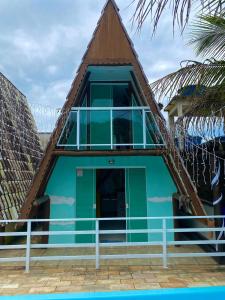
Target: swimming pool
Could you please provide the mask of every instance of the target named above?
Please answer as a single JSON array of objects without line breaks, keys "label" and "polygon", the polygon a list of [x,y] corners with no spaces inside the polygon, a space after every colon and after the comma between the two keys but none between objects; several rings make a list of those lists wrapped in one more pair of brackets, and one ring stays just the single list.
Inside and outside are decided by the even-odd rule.
[{"label": "swimming pool", "polygon": [[220,287],[214,287],[192,288],[182,288],[170,289],[152,290],[134,291],[112,292],[88,292],[84,293],[64,294],[54,294],[32,295],[6,296],[0,296],[0,300],[38,300],[95,300],[106,300],[104,299],[113,300],[208,300],[212,300],[212,296],[216,299],[225,299],[225,285]]}]

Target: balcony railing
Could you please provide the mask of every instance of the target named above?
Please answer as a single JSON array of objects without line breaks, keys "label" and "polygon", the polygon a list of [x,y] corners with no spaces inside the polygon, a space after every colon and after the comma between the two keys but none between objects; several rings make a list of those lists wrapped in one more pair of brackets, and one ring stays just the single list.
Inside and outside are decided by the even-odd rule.
[{"label": "balcony railing", "polygon": [[129,149],[140,149],[159,148],[164,146],[164,142],[153,115],[149,109],[149,107],[76,107],[71,110],[68,117],[57,144],[58,147],[62,147],[65,149],[90,150]]}]

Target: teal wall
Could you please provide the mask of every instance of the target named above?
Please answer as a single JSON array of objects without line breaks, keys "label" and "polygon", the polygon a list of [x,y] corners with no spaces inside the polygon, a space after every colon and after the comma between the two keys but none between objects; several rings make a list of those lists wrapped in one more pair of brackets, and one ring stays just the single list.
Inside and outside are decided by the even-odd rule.
[{"label": "teal wall", "polygon": [[[161,156],[107,156],[105,157],[59,157],[56,163],[46,188],[45,194],[50,196],[51,201],[50,210],[50,218],[71,218],[76,217],[76,185],[77,177],[76,169],[89,168],[89,169],[100,168],[110,168],[117,167],[124,168],[128,167],[132,168],[145,168],[146,175],[147,213],[148,216],[173,216],[172,195],[176,191],[176,187]],[[75,237],[67,235],[62,237],[58,236],[51,236],[49,240],[50,243],[60,243],[75,242]],[[66,223],[62,225],[53,222],[50,225],[50,230],[75,230],[75,223]],[[148,221],[148,228],[158,228],[162,225],[157,221]],[[158,234],[149,234],[149,240],[160,240],[161,236]],[[169,222],[169,227],[173,226],[172,220]],[[109,161],[114,161],[113,165],[109,164]],[[173,239],[172,234],[169,239]],[[137,203],[137,210],[138,208],[138,201]]]}]

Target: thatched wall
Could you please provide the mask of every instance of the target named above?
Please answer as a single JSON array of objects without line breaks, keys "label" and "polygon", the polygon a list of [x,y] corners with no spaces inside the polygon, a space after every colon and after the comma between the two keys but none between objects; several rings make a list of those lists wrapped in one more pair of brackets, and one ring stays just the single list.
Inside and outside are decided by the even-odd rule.
[{"label": "thatched wall", "polygon": [[25,199],[26,194],[30,186],[31,182],[40,160],[42,153],[36,127],[30,110],[28,106],[26,98],[5,76],[0,73],[0,219],[15,219],[19,216],[20,209]]}]

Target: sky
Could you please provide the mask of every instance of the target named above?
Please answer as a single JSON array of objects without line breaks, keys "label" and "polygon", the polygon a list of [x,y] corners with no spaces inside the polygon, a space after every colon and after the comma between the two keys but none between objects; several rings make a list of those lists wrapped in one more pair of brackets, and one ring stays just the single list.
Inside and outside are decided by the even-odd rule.
[{"label": "sky", "polygon": [[[30,103],[44,107],[59,108],[63,105],[81,59],[94,30],[104,4],[106,0],[0,0],[0,70],[20,91],[26,95]],[[132,28],[131,18],[136,5],[129,5],[133,0],[116,0],[126,28],[133,42],[148,79],[152,82],[180,67],[180,61],[187,59],[195,59],[193,49],[187,45],[187,35],[181,36],[178,30],[173,35],[171,13],[166,11],[161,20],[156,35],[152,37],[152,28],[149,20],[138,34],[134,25]]]}]

